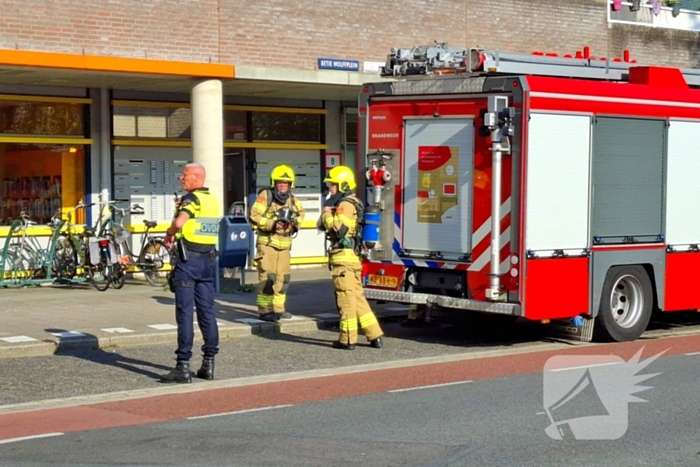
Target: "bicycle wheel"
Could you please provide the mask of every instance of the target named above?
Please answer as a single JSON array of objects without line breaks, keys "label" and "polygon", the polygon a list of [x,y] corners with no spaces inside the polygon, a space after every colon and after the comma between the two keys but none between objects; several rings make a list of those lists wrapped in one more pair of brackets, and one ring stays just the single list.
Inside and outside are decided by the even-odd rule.
[{"label": "bicycle wheel", "polygon": [[125,285],[126,279],[126,272],[123,266],[118,263],[116,263],[110,266],[111,270],[111,280],[110,285],[115,289],[121,289]]},{"label": "bicycle wheel", "polygon": [[86,272],[89,280],[94,287],[99,291],[106,291],[109,287],[112,280],[112,273],[111,266],[107,264],[103,259],[96,265],[89,265]]},{"label": "bicycle wheel", "polygon": [[29,245],[21,243],[16,243],[10,245],[7,251],[7,256],[5,266],[5,280],[11,284],[16,286],[24,283],[33,277],[36,272],[36,253]]},{"label": "bicycle wheel", "polygon": [[54,256],[53,265],[53,270],[57,277],[63,279],[73,279],[77,273],[78,265],[78,249],[73,238],[61,236],[57,240]]},{"label": "bicycle wheel", "polygon": [[116,255],[115,262],[109,266],[111,274],[110,284],[115,289],[120,289],[125,285],[126,279],[126,273],[127,265],[123,263],[123,245],[116,241],[115,236],[110,233],[107,236],[114,247]]},{"label": "bicycle wheel", "polygon": [[161,271],[166,264],[170,264],[170,253],[162,240],[160,239],[149,238],[147,242],[140,253],[138,262],[140,267],[143,272],[148,283],[154,287],[163,287],[166,282],[165,272]]}]

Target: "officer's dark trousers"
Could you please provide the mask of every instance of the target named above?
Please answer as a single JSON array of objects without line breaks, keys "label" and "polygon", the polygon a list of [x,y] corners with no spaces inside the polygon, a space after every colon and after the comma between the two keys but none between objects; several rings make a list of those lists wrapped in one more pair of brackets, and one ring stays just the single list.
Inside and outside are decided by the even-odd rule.
[{"label": "officer's dark trousers", "polygon": [[193,322],[193,309],[196,304],[196,311],[198,324],[203,336],[204,342],[202,349],[204,356],[214,357],[218,352],[219,336],[215,313],[213,309],[215,293],[214,278],[212,272],[212,261],[209,255],[199,255],[191,252],[187,262],[177,261],[173,274],[173,280],[175,288],[176,310],[176,320],[178,328],[178,346],[176,354],[178,360],[190,360],[192,356],[192,351],[194,335]]}]

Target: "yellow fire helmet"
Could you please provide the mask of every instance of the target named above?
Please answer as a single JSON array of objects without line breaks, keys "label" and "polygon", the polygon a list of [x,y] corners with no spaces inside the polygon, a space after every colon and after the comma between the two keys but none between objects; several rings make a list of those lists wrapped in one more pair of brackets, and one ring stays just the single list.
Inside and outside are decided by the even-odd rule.
[{"label": "yellow fire helmet", "polygon": [[331,183],[338,185],[339,192],[343,193],[354,190],[357,186],[354,173],[351,169],[345,166],[339,166],[330,170],[323,182]]},{"label": "yellow fire helmet", "polygon": [[295,181],[295,176],[294,172],[292,168],[286,165],[279,165],[272,170],[270,177],[270,186],[274,189],[276,181],[290,182],[290,187],[294,187]]}]

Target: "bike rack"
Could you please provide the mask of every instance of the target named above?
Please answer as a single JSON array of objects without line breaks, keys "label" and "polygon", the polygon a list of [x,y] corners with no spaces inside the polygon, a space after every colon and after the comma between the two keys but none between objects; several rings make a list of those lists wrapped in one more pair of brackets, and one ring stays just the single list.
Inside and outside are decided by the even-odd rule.
[{"label": "bike rack", "polygon": [[[9,263],[10,260],[9,255],[13,239],[18,237],[14,234],[22,226],[23,220],[17,219],[12,222],[0,256],[0,287],[22,287],[30,285],[39,285],[49,283],[67,283],[71,284],[84,282],[88,279],[84,277],[74,277],[70,279],[53,276],[53,265],[57,240],[61,233],[65,224],[63,220],[55,227],[49,241],[49,248],[43,248],[37,251],[35,259],[37,260],[33,271],[25,270],[15,270]],[[44,277],[37,278],[34,273],[39,270],[45,271]]]}]

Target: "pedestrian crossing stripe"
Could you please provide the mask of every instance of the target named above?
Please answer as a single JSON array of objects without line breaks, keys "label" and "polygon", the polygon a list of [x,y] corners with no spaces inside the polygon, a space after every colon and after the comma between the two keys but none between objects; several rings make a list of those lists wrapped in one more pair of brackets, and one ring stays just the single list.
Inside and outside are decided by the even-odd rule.
[{"label": "pedestrian crossing stripe", "polygon": [[177,329],[177,325],[167,324],[157,324],[153,325],[148,325],[148,327],[158,330],[164,330]]},{"label": "pedestrian crossing stripe", "polygon": [[107,328],[101,329],[102,331],[114,334],[117,333],[130,333],[134,332],[134,331],[127,328],[119,327],[115,328]]},{"label": "pedestrian crossing stripe", "polygon": [[0,340],[1,340],[8,343],[15,343],[28,342],[37,341],[37,339],[27,336],[22,335],[20,336],[13,336],[2,338],[0,338]]}]

